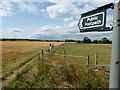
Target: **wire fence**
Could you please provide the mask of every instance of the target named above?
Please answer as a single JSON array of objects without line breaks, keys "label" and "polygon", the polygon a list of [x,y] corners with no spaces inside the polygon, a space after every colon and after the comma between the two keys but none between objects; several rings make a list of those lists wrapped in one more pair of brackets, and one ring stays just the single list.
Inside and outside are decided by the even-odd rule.
[{"label": "wire fence", "polygon": [[[63,67],[65,63],[66,64],[67,65],[71,65],[84,66],[88,68],[84,70],[82,69],[79,70],[84,71],[89,71],[89,67],[95,67],[95,69],[91,71],[99,72],[97,71],[101,72],[108,72],[109,73],[110,72],[109,67],[110,69],[110,65],[100,65],[99,66],[98,61],[102,61],[103,60],[98,58],[98,53],[95,54],[95,64],[90,64],[90,56],[80,56],[70,55],[66,54],[66,51],[64,51],[64,54],[58,54],[51,52],[48,50],[41,50],[39,53],[39,59],[43,61],[44,62],[46,63],[44,63],[44,64],[56,67]],[[52,55],[60,56],[64,57],[65,60],[66,58],[66,57],[81,58],[82,58],[86,59],[87,63],[85,64],[80,64],[74,63],[66,62],[66,60],[63,61],[53,60],[47,57],[49,55],[53,56]],[[99,69],[99,68],[100,67],[104,68],[106,67],[109,69],[101,71]],[[110,61],[110,59],[103,59],[106,60]],[[46,61],[52,62],[50,63],[45,62]],[[64,64],[61,65],[60,64],[60,63],[64,63]],[[52,61],[53,62],[55,63],[53,65]]]},{"label": "wire fence", "polygon": [[[96,72],[102,72],[107,73],[105,72],[109,73],[110,71],[109,70],[105,70],[101,71],[99,68],[95,68],[94,71],[92,68],[92,73],[93,71]],[[64,67],[64,65],[52,64],[48,63],[44,63],[44,64],[56,67],[61,67],[59,68]],[[63,62],[68,65],[74,65],[83,66],[87,66],[89,65],[83,64],[79,64],[73,63]],[[88,66],[87,69],[79,69],[80,71],[84,71],[88,72],[91,71]],[[59,61],[51,60],[47,58],[43,58],[46,60],[48,60],[54,62],[61,62]],[[111,65],[95,65],[97,66],[99,67],[100,66],[104,67],[103,66],[105,67],[108,66],[109,67]],[[90,65],[90,66],[94,66],[94,65]]]}]

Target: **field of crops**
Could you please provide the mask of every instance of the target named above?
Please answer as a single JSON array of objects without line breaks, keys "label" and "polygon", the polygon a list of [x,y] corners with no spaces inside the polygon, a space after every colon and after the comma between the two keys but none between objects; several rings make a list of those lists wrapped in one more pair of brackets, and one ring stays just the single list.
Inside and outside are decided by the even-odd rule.
[{"label": "field of crops", "polygon": [[53,43],[55,46],[60,44],[63,42],[41,42],[37,41],[39,42],[35,41],[3,41],[2,44],[2,62],[3,76],[11,72],[11,71],[27,61],[28,60],[33,57],[40,51],[43,49],[47,49],[48,48],[50,43]]},{"label": "field of crops", "polygon": [[[94,66],[89,66],[91,67],[85,66],[81,66],[77,64],[86,64],[86,58],[81,58],[83,57],[90,56],[90,64],[94,64],[95,58],[96,53],[98,53],[98,64],[101,65],[108,65],[110,64],[111,52],[111,44],[87,44],[71,43],[67,43],[61,44],[64,42],[52,42],[56,46],[52,51],[51,53],[44,53],[43,62],[42,60],[37,53],[43,49],[45,50],[48,49],[50,42],[3,42],[3,69],[4,73],[3,74],[10,70],[10,71],[23,62],[30,59],[27,58],[36,59],[34,59],[31,64],[26,65],[26,66],[21,72],[17,73],[16,78],[11,81],[5,88],[108,88],[109,84],[109,72],[103,71],[110,68],[103,67],[97,68],[101,70],[102,71],[96,70]],[[66,49],[66,58],[64,55]],[[84,71],[80,70],[84,68]],[[81,56],[79,57],[74,57],[76,56]],[[89,69],[89,71],[85,70]],[[61,45],[59,46],[56,45]],[[77,63],[75,64],[72,63]]]}]

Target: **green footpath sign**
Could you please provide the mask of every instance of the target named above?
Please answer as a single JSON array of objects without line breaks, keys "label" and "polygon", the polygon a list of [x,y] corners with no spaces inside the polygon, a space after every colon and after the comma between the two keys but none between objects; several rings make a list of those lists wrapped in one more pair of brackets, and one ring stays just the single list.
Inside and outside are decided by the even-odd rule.
[{"label": "green footpath sign", "polygon": [[88,31],[95,31],[96,30],[97,32],[98,28],[100,30],[101,28],[101,30],[105,28],[106,26],[106,10],[102,10],[100,11],[99,11],[85,15],[81,15],[80,22],[79,20],[78,26],[81,32]]}]

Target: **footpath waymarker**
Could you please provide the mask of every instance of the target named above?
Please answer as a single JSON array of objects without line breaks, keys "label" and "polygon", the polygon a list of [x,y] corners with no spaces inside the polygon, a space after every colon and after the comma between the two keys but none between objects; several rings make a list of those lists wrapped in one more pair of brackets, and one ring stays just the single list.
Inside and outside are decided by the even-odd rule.
[{"label": "footpath waymarker", "polygon": [[78,26],[80,30],[80,32],[84,32],[97,31],[111,31],[110,27],[106,27],[106,9],[111,8],[113,8],[113,3],[112,3],[105,5],[101,7],[98,7],[97,9],[90,11],[86,13],[81,14],[81,17],[78,23]]},{"label": "footpath waymarker", "polygon": [[81,18],[79,24],[78,24],[81,31],[85,32],[87,29],[87,31],[91,31],[92,29],[105,28],[106,26],[106,10],[100,10],[102,11],[97,11],[91,14],[85,15],[81,15]]},{"label": "footpath waymarker", "polygon": [[81,17],[79,21],[78,26],[80,30],[80,32],[98,31],[110,31],[111,29],[106,27],[106,9],[110,8],[114,9],[114,18],[113,25],[112,40],[112,55],[111,60],[110,73],[110,77],[109,86],[110,90],[116,88],[118,90],[120,90],[120,0],[117,0],[117,3],[116,0],[115,1],[114,5],[113,3],[112,3],[105,5],[94,10],[90,11],[86,13],[81,14]]}]

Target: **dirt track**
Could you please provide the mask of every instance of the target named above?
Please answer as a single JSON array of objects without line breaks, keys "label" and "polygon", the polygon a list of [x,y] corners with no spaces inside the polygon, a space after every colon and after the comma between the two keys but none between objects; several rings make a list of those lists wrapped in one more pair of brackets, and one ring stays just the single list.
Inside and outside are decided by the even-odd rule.
[{"label": "dirt track", "polygon": [[19,69],[12,71],[12,73],[8,75],[5,79],[6,80],[4,80],[1,82],[0,83],[2,83],[2,88],[4,88],[7,84],[8,86],[8,83],[16,77],[17,73],[21,72],[27,65],[32,63],[32,61],[36,59],[36,57],[24,65],[19,68]]}]

